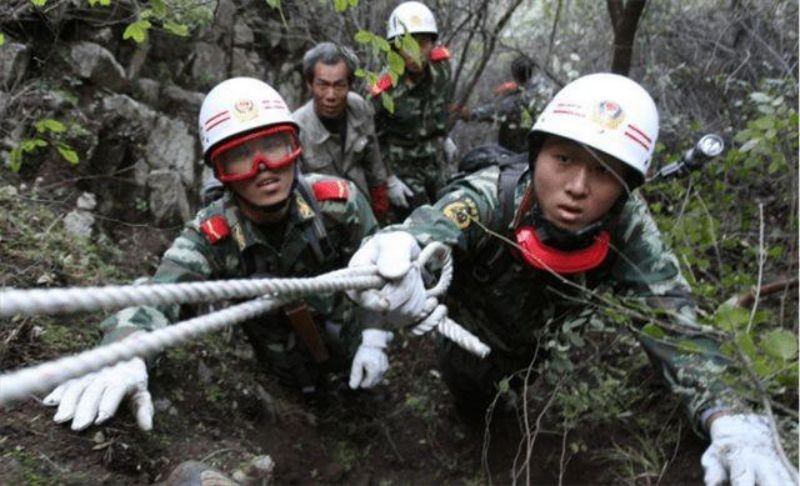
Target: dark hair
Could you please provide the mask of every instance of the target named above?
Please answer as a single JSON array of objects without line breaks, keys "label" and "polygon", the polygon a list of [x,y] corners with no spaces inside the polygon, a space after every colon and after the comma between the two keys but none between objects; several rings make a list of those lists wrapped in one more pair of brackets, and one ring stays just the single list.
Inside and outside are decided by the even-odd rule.
[{"label": "dark hair", "polygon": [[524,84],[529,80],[533,73],[535,66],[532,60],[526,56],[522,55],[513,60],[511,66],[511,72],[515,81],[520,84]]},{"label": "dark hair", "polygon": [[355,80],[355,71],[358,65],[358,58],[352,50],[344,46],[338,45],[331,42],[323,42],[308,50],[303,57],[302,63],[304,80],[308,83],[312,83],[314,76],[314,71],[316,64],[320,62],[326,65],[335,65],[340,62],[344,62],[348,70],[348,80],[351,86]]}]

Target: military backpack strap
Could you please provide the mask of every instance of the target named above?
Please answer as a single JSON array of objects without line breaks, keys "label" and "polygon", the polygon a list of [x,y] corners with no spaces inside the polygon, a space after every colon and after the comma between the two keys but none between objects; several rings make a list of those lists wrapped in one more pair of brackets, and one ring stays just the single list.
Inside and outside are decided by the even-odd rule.
[{"label": "military backpack strap", "polygon": [[[498,162],[500,173],[498,181],[498,200],[501,210],[501,221],[498,227],[502,233],[507,233],[514,217],[515,209],[515,192],[520,180],[528,169],[528,163],[527,154],[521,153]],[[477,244],[475,253],[477,257],[473,259],[472,275],[479,283],[491,283],[507,270],[513,259],[507,244],[499,238],[486,234]]]},{"label": "military backpack strap", "polygon": [[[309,185],[305,177],[301,176],[298,179],[298,189],[301,195],[310,205],[314,213],[312,224],[306,228],[306,235],[314,253],[320,263],[325,263],[338,259],[338,252],[330,241],[322,219],[322,214],[318,204],[315,192]],[[346,192],[345,198],[349,197],[349,188],[345,183]]]}]

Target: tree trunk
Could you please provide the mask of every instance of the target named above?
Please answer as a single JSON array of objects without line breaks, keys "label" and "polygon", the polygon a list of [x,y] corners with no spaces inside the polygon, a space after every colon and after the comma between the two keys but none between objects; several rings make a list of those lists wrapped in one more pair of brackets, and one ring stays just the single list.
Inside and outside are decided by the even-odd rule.
[{"label": "tree trunk", "polygon": [[611,69],[613,73],[619,74],[627,76],[630,72],[633,49],[633,44],[639,21],[647,0],[628,0],[626,3],[621,0],[607,0],[607,6],[611,20],[614,32],[614,51]]}]

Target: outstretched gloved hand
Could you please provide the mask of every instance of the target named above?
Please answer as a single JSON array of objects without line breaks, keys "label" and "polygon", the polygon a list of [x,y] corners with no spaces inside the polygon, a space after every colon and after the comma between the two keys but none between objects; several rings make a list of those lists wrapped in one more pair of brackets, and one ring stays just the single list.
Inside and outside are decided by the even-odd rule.
[{"label": "outstretched gloved hand", "polygon": [[147,388],[148,376],[145,363],[141,358],[136,357],[132,359],[68,381],[54,389],[43,401],[46,406],[59,406],[53,421],[60,423],[72,420],[72,430],[82,430],[93,424],[101,424],[113,416],[124,398],[130,396],[132,408],[140,428],[146,431],[152,429],[152,419],[154,412],[151,396]]},{"label": "outstretched gloved hand", "polygon": [[380,314],[384,320],[393,326],[405,327],[415,323],[426,315],[426,292],[419,268],[412,264],[420,254],[420,249],[414,237],[409,233],[402,231],[394,231],[385,233],[379,233],[369,240],[354,254],[349,263],[349,267],[376,265],[379,273],[387,282],[380,290],[371,289],[363,291],[347,291],[348,296],[360,306]]},{"label": "outstretched gloved hand", "polygon": [[412,197],[414,193],[404,182],[395,175],[390,175],[387,180],[388,193],[390,201],[394,206],[405,208],[409,207],[408,199]]},{"label": "outstretched gloved hand", "polygon": [[704,482],[708,486],[718,486],[728,480],[731,486],[779,486],[796,484],[793,474],[783,465],[773,444],[773,436],[764,416],[752,414],[722,415],[713,420],[710,427],[711,444],[700,459],[705,472]]},{"label": "outstretched gloved hand", "polygon": [[377,329],[367,329],[362,332],[362,341],[357,351],[352,363],[349,385],[352,389],[373,387],[382,381],[384,375],[389,367],[388,359],[384,350],[393,338],[393,333]]}]

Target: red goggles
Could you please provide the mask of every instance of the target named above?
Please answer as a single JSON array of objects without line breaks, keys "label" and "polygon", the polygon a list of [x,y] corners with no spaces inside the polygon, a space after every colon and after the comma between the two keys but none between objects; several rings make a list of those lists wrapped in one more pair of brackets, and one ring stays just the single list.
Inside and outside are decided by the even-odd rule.
[{"label": "red goggles", "polygon": [[300,155],[302,151],[296,136],[296,129],[289,125],[283,125],[262,130],[234,139],[223,144],[213,150],[210,157],[214,165],[217,178],[223,183],[243,181],[254,177],[262,170],[275,170],[283,168],[294,162]]}]

